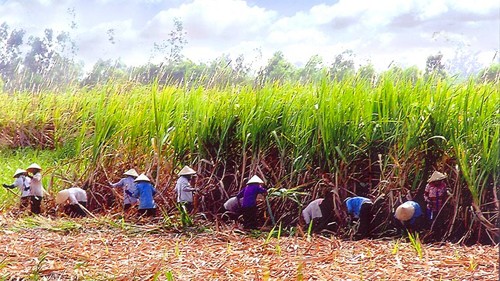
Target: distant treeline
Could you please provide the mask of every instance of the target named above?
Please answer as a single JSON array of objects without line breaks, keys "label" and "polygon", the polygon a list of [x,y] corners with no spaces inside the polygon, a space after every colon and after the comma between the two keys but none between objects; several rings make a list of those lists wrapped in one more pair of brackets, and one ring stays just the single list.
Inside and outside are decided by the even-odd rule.
[{"label": "distant treeline", "polygon": [[[0,87],[7,92],[21,91],[34,93],[49,90],[59,90],[78,87],[93,87],[97,85],[104,85],[110,82],[130,82],[144,84],[155,82],[161,85],[172,85],[218,87],[232,85],[246,85],[261,86],[267,83],[297,82],[304,83],[319,81],[325,74],[338,81],[354,76],[375,80],[385,73],[378,73],[369,61],[364,65],[355,65],[355,54],[349,49],[337,55],[333,62],[326,62],[318,55],[312,56],[306,64],[299,67],[288,61],[280,50],[274,53],[265,66],[257,68],[243,54],[234,59],[227,55],[223,55],[207,63],[195,63],[181,54],[187,42],[181,22],[177,18],[174,22],[175,29],[171,31],[167,40],[154,45],[152,53],[162,58],[159,63],[149,63],[139,66],[127,66],[119,60],[99,59],[90,72],[84,73],[85,66],[76,56],[78,48],[70,32],[57,33],[51,29],[46,29],[42,37],[32,36],[26,39],[26,32],[22,29],[13,29],[5,23],[0,25]],[[421,77],[438,76],[454,79],[472,78],[482,81],[498,81],[500,74],[500,64],[494,64],[480,70],[475,62],[463,62],[464,66],[446,66],[442,54],[438,53],[427,58],[425,71],[420,70],[416,67],[402,68],[394,64],[384,72],[391,72],[403,78],[415,81]],[[110,43],[113,43],[113,38],[109,37]]]}]

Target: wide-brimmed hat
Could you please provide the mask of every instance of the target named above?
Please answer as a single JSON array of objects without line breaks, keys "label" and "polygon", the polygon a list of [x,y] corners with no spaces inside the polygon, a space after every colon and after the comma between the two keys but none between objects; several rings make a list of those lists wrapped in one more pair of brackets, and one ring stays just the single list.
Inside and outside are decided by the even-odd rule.
[{"label": "wide-brimmed hat", "polygon": [[247,184],[256,183],[263,184],[264,182],[261,178],[256,175],[253,176],[253,177],[248,180]]},{"label": "wide-brimmed hat", "polygon": [[22,174],[25,174],[26,172],[26,170],[21,169],[17,169],[14,174],[13,176],[15,179],[18,175]]},{"label": "wide-brimmed hat", "polygon": [[123,173],[123,175],[135,177],[135,178],[139,176],[139,175],[135,169],[131,169],[127,170],[127,171]]},{"label": "wide-brimmed hat", "polygon": [[406,202],[397,207],[396,211],[395,212],[395,218],[402,222],[410,220],[413,216],[415,212],[415,209],[413,205]]},{"label": "wide-brimmed hat", "polygon": [[150,182],[151,182],[149,178],[144,174],[142,174],[138,176],[134,181],[135,182],[143,181]]},{"label": "wide-brimmed hat", "polygon": [[184,166],[178,174],[180,176],[191,175],[195,175],[196,173],[197,172],[188,166]]},{"label": "wide-brimmed hat", "polygon": [[430,178],[429,178],[427,182],[429,183],[432,182],[442,180],[447,178],[447,175],[439,172],[438,171],[434,171]]},{"label": "wide-brimmed hat", "polygon": [[26,170],[29,172],[31,172],[33,170],[42,170],[41,168],[38,164],[34,163],[30,165]]},{"label": "wide-brimmed hat", "polygon": [[62,190],[57,194],[55,200],[57,205],[58,204],[63,204],[68,200],[69,196],[69,191],[65,189],[66,190]]}]

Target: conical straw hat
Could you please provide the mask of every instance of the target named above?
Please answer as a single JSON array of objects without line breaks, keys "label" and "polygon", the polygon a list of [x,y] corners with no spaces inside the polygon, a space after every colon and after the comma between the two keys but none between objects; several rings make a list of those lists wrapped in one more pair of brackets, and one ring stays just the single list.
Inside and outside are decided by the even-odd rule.
[{"label": "conical straw hat", "polygon": [[399,206],[398,207],[395,212],[395,218],[402,222],[410,220],[415,212],[415,207],[407,202],[405,203],[404,203]]},{"label": "conical straw hat", "polygon": [[40,166],[38,164],[34,163],[30,165],[26,170],[30,172],[34,169],[41,170],[42,170]]},{"label": "conical straw hat", "polygon": [[128,171],[124,172],[123,176],[124,175],[131,176],[136,178],[136,177],[140,176],[139,175],[135,169],[129,169]]},{"label": "conical straw hat", "polygon": [[248,180],[247,184],[256,183],[258,183],[263,184],[264,182],[263,180],[256,175],[253,176],[253,177]]},{"label": "conical straw hat", "polygon": [[69,191],[65,189],[66,190],[61,190],[56,196],[56,200],[55,198],[56,204],[64,204],[69,197]]},{"label": "conical straw hat", "polygon": [[136,182],[143,181],[151,182],[150,181],[150,179],[144,174],[139,175],[134,181]]},{"label": "conical straw hat", "polygon": [[184,166],[178,174],[180,176],[188,175],[192,175],[196,174],[196,171],[191,168],[188,166]]},{"label": "conical straw hat", "polygon": [[434,171],[434,172],[431,176],[428,181],[428,183],[436,181],[445,179],[446,177],[447,179],[447,175],[439,172],[438,171]]},{"label": "conical straw hat", "polygon": [[25,174],[26,172],[26,170],[21,169],[17,169],[14,174],[13,176],[14,178],[21,174]]}]

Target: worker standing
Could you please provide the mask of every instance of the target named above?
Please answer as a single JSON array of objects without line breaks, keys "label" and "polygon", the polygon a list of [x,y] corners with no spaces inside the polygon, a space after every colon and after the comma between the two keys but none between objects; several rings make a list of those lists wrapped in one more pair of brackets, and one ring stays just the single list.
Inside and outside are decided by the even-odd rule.
[{"label": "worker standing", "polygon": [[3,187],[10,189],[17,187],[18,187],[21,193],[20,198],[20,202],[19,209],[21,212],[25,211],[29,208],[31,203],[30,200],[31,200],[30,193],[30,183],[31,179],[27,176],[27,171],[26,171],[22,169],[17,169],[15,172],[13,177],[15,178],[14,182],[11,184],[3,184]]}]

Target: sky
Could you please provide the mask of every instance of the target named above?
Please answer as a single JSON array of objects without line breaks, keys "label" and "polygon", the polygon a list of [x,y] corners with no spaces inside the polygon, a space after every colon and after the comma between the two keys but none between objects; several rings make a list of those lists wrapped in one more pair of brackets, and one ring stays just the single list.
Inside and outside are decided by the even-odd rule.
[{"label": "sky", "polygon": [[[255,66],[264,65],[274,52],[282,51],[286,59],[298,66],[303,66],[313,54],[321,56],[326,64],[332,63],[337,55],[346,50],[353,50],[357,65],[373,64],[376,69],[383,70],[394,64],[404,67],[416,66],[423,69],[428,56],[442,52],[444,61],[453,59],[458,52],[475,58],[484,66],[499,61],[500,35],[500,0],[297,0],[79,0],[0,0],[0,24],[5,22],[13,29],[24,29],[28,35],[42,36],[44,29],[50,28],[56,31],[69,31],[78,48],[77,56],[89,68],[99,58],[120,60],[129,66],[145,64],[149,61],[156,62],[160,57],[153,52],[154,43],[164,43],[173,27],[174,18],[182,22],[187,41],[183,54],[194,62],[207,62],[226,54],[234,59],[243,53],[246,62],[251,62]],[[114,38],[110,41],[110,29]],[[72,20],[77,24],[72,29]]]}]

